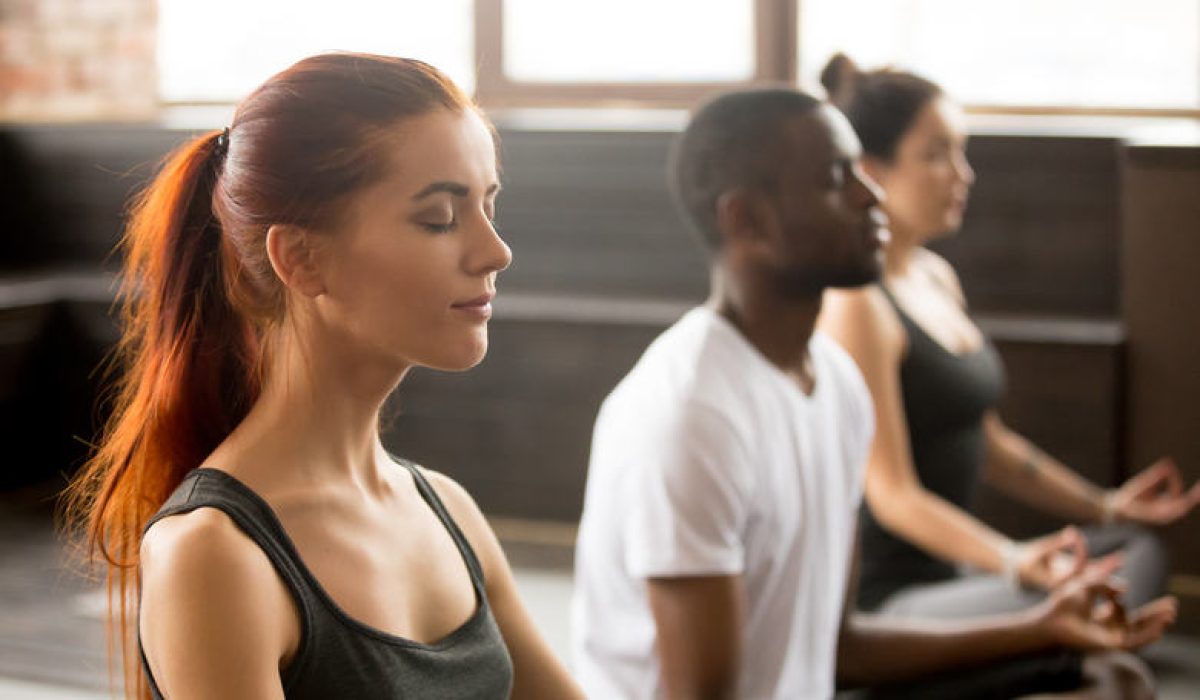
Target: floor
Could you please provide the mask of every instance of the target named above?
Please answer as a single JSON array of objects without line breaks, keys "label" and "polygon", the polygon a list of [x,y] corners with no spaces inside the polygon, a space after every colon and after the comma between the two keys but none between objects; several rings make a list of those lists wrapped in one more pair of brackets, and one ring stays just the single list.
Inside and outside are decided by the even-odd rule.
[{"label": "floor", "polygon": [[[7,700],[98,700],[113,697],[108,691],[103,623],[103,596],[97,586],[79,575],[57,540],[49,515],[48,497],[42,488],[0,494],[0,698]],[[553,648],[568,663],[568,608],[572,585],[568,556],[561,551],[515,542],[506,545],[514,565],[518,586],[535,620]],[[1151,649],[1148,656],[1159,676],[1161,699],[1180,700],[1200,697],[1200,640],[1171,636]]]}]

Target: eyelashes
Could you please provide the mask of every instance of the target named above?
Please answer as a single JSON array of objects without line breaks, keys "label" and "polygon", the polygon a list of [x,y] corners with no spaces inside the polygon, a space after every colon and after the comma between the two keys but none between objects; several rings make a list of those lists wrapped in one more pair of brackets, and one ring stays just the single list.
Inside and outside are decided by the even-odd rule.
[{"label": "eyelashes", "polygon": [[[458,228],[458,220],[453,220],[446,223],[423,222],[419,225],[430,233],[441,234],[452,232]],[[494,231],[499,232],[499,227],[495,219],[489,217],[488,222]]]},{"label": "eyelashes", "polygon": [[458,226],[457,221],[451,221],[447,223],[421,223],[420,225],[428,231],[432,233],[447,233],[452,231]]}]

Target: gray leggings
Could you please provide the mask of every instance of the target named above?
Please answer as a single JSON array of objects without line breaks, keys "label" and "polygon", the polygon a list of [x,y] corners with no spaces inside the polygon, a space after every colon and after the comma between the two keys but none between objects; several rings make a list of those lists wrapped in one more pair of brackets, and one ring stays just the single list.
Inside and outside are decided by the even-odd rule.
[{"label": "gray leggings", "polygon": [[[960,698],[1002,699],[1034,693],[1059,692],[1077,689],[1082,681],[1082,655],[1066,650],[988,663],[965,669],[958,669],[899,685],[839,693],[837,700],[948,700]],[[1039,591],[1013,591],[1000,576],[989,574],[965,574],[947,581],[912,586],[902,589],[885,600],[878,614],[884,616],[935,619],[957,619],[1020,611],[1042,600],[1045,594]],[[1133,609],[1164,593],[1167,568],[1165,551],[1156,537],[1142,528],[1122,525],[1084,528],[1091,556],[1100,556],[1120,550],[1124,552],[1124,563],[1118,574],[1129,584],[1125,602]]]},{"label": "gray leggings", "polygon": [[[1002,577],[994,574],[967,573],[950,580],[929,584],[918,584],[901,589],[885,600],[877,612],[882,616],[952,619],[1016,612],[1028,608],[1043,599],[1045,594],[1041,591],[1013,590]],[[1119,551],[1123,551],[1124,563],[1117,573],[1127,584],[1126,603],[1131,610],[1164,594],[1166,585],[1167,561],[1165,550],[1156,536],[1147,530],[1130,525],[1083,527],[1090,556],[1100,556]]]}]

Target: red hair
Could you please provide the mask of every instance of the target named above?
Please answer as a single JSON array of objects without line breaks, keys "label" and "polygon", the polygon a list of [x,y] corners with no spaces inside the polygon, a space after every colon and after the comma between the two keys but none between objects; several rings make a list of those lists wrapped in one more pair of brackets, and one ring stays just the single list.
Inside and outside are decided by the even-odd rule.
[{"label": "red hair", "polygon": [[324,228],[336,223],[348,197],[379,178],[388,164],[373,146],[400,121],[442,108],[457,112],[474,109],[468,97],[439,71],[420,61],[362,54],[327,54],[304,59],[266,82],[240,104],[230,128],[198,137],[170,154],[152,184],[135,199],[122,243],[124,278],[120,296],[123,333],[110,365],[116,374],[111,415],[96,450],[67,490],[64,501],[68,529],[79,536],[89,561],[103,561],[109,597],[110,659],[119,650],[128,697],[149,697],[136,649],[140,540],[146,523],[191,469],[195,468],[238,426],[260,394],[270,328],[284,318],[285,294],[266,257],[265,236],[270,224],[288,224]]}]

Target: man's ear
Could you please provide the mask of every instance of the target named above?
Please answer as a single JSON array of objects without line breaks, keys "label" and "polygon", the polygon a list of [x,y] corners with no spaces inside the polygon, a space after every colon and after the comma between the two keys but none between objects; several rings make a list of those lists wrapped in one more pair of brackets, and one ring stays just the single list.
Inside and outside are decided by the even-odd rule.
[{"label": "man's ear", "polygon": [[326,291],[314,245],[313,234],[299,226],[284,224],[274,224],[269,227],[266,238],[266,248],[270,262],[275,273],[287,288],[306,297],[316,297]]},{"label": "man's ear", "polygon": [[769,240],[769,213],[762,198],[756,193],[741,188],[722,193],[718,198],[716,204],[716,214],[717,226],[724,240],[727,245],[758,247]]}]

